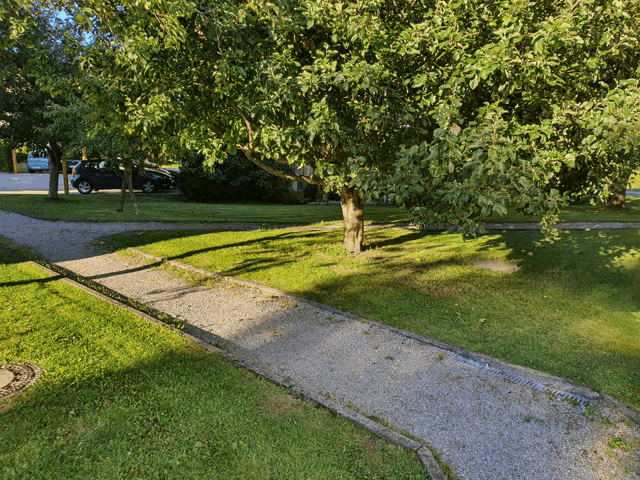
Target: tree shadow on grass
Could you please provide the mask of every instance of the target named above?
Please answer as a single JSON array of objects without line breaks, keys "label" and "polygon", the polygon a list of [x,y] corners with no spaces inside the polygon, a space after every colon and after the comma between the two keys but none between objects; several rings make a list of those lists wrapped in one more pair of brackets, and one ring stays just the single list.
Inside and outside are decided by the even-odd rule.
[{"label": "tree shadow on grass", "polygon": [[[299,294],[308,298],[408,330],[560,376],[613,393],[639,409],[640,387],[640,327],[640,253],[636,247],[639,236],[636,231],[607,231],[573,232],[561,243],[536,246],[541,237],[539,232],[513,231],[484,236],[462,244],[458,236],[442,234],[404,235],[375,251],[375,269],[325,278]],[[521,266],[518,272],[502,272],[478,269],[471,265],[472,260],[502,258]],[[449,237],[452,243],[448,250],[446,242]]]},{"label": "tree shadow on grass", "polygon": [[[385,470],[375,466],[384,463],[382,458],[372,458],[364,440],[359,442],[357,429],[344,420],[292,398],[287,401],[287,392],[243,369],[236,368],[217,355],[177,350],[151,357],[124,368],[115,366],[101,373],[89,366],[67,381],[56,381],[50,370],[66,371],[64,365],[49,364],[43,359],[34,359],[44,370],[43,377],[25,392],[11,399],[0,414],[0,442],[3,446],[1,454],[4,472],[19,478],[183,478],[209,478],[213,473],[215,477],[258,478],[267,470],[270,478],[295,478],[301,470],[319,476],[328,471],[347,476],[357,476],[363,467],[371,469],[374,476]],[[276,409],[281,402],[286,402],[286,408]],[[414,470],[421,472],[417,461]]]},{"label": "tree shadow on grass", "polygon": [[[150,269],[163,265],[165,261],[181,261],[198,255],[214,253],[233,248],[248,247],[265,242],[273,242],[291,239],[300,240],[304,239],[311,240],[320,236],[321,232],[285,232],[278,234],[244,241],[234,242],[199,249],[189,250],[181,254],[168,256],[160,262],[155,262],[124,270],[88,277],[93,280],[103,278]],[[114,250],[132,247],[136,248],[146,246],[150,241],[158,242],[214,233],[191,230],[171,230],[169,231],[162,231],[119,234],[108,237],[107,242]],[[240,265],[224,272],[215,272],[227,275],[233,275],[241,273],[252,272],[283,265],[295,261],[270,258],[244,262]]]}]

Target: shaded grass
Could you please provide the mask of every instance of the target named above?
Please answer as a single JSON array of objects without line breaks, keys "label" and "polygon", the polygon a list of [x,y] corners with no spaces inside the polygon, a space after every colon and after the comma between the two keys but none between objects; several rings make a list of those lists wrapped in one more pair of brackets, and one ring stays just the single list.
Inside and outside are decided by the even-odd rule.
[{"label": "shaded grass", "polygon": [[[538,232],[504,232],[465,242],[456,234],[423,234],[400,229],[368,230],[370,249],[358,257],[347,254],[340,246],[341,232],[310,228],[204,234],[200,232],[148,232],[138,235],[121,235],[113,239],[119,247],[135,246],[160,256],[178,260],[216,272],[256,281],[408,330],[572,380],[615,395],[635,408],[640,408],[640,235],[637,230],[568,232],[555,244],[538,243],[541,237]],[[469,263],[479,259],[499,259],[520,265],[520,271],[510,273],[477,269]]]},{"label": "shaded grass", "polygon": [[[188,202],[175,195],[165,195],[137,196],[138,215],[136,215],[128,197],[125,206],[125,211],[121,213],[115,212],[119,202],[119,195],[60,195],[59,199],[54,201],[47,199],[46,195],[24,194],[0,194],[0,209],[49,220],[81,221],[130,222],[219,223],[235,222],[240,223],[277,223],[295,225],[342,220],[340,205],[298,205],[221,203],[215,204]],[[387,206],[371,206],[366,209],[367,220],[378,223],[406,222],[408,218],[406,210]]]},{"label": "shaded grass", "polygon": [[0,477],[8,479],[55,478],[187,478],[191,479],[372,478],[424,478],[424,472],[414,454],[385,443],[347,422],[290,395],[284,390],[242,369],[237,369],[217,355],[207,353],[167,328],[158,326],[83,291],[24,262],[7,242],[0,239],[0,363],[35,362],[44,370],[42,378],[25,392],[0,403]]},{"label": "shaded grass", "polygon": [[[121,213],[115,211],[119,202],[119,195],[61,195],[57,201],[48,200],[44,194],[0,194],[0,209],[49,220],[80,221],[133,222],[215,223],[225,223],[229,222],[244,223],[299,225],[342,220],[340,205],[298,205],[221,203],[213,204],[187,202],[177,195],[165,195],[137,196],[137,204],[140,213],[136,215],[128,197],[125,206],[125,211]],[[640,197],[628,196],[625,208],[618,210],[599,205],[573,205],[563,210],[560,217],[561,221],[640,221]],[[408,223],[408,213],[405,209],[386,206],[366,205],[364,219],[375,224]],[[502,217],[495,215],[487,220],[494,222],[537,222],[539,218],[520,215],[510,209],[508,214]]]}]

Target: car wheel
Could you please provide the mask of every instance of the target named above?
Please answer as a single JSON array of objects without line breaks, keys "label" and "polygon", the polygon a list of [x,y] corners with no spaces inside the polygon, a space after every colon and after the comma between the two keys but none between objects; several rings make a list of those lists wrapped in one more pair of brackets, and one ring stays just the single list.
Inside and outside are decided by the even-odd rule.
[{"label": "car wheel", "polygon": [[91,183],[85,180],[83,180],[78,183],[77,188],[80,194],[90,194],[93,189]]},{"label": "car wheel", "polygon": [[34,172],[34,170],[29,168],[28,169],[28,173],[33,174]]},{"label": "car wheel", "polygon": [[155,183],[151,180],[143,180],[142,185],[142,191],[145,193],[153,193],[156,189]]}]

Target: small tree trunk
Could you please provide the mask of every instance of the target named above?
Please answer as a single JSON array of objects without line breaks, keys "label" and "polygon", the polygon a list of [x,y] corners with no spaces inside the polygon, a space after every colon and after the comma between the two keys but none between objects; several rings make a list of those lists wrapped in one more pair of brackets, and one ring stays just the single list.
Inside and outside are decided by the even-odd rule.
[{"label": "small tree trunk", "polygon": [[58,147],[52,142],[53,146],[48,150],[49,168],[49,181],[48,198],[52,200],[57,200],[58,198],[59,170],[58,166],[62,156],[60,151]]},{"label": "small tree trunk", "polygon": [[612,190],[608,197],[607,202],[607,208],[618,209],[624,208],[625,201],[626,195],[626,190],[630,180],[631,174],[631,170],[628,170],[620,175],[615,181],[612,186]]},{"label": "small tree trunk", "polygon": [[136,215],[138,215],[138,210],[134,193],[132,179],[133,171],[133,167],[132,162],[128,162],[125,166],[125,175],[129,188],[130,196],[133,204],[134,210]]},{"label": "small tree trunk", "polygon": [[123,174],[121,183],[121,187],[120,198],[119,206],[116,211],[119,212],[123,212],[124,210],[124,205],[128,186],[126,170]]},{"label": "small tree trunk", "polygon": [[341,206],[344,224],[344,232],[343,247],[356,255],[362,252],[364,236],[364,199],[360,196],[357,188],[351,188],[345,187],[340,191]]}]

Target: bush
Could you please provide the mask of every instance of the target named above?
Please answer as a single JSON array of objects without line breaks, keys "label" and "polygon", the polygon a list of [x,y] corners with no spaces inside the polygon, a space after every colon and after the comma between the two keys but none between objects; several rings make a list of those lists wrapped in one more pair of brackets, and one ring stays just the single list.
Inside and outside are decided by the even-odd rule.
[{"label": "bush", "polygon": [[[283,203],[288,201],[291,188],[291,182],[268,173],[254,164],[240,152],[228,156],[224,163],[216,164],[211,172],[203,166],[204,159],[202,155],[192,154],[183,160],[180,170],[179,187],[188,200],[197,201],[259,201]],[[270,166],[285,172],[289,167],[269,162]]]},{"label": "bush", "polygon": [[11,154],[12,150],[7,146],[1,143],[0,144],[0,172],[13,172],[13,163]]}]

